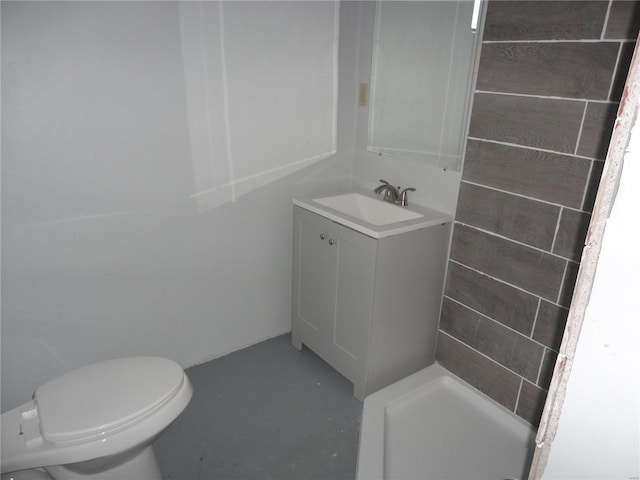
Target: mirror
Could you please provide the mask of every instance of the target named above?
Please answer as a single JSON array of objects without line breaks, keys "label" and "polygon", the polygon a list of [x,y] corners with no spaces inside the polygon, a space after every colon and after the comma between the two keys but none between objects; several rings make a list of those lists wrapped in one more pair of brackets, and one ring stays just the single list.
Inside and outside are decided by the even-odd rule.
[{"label": "mirror", "polygon": [[425,162],[444,169],[460,170],[471,94],[473,66],[479,34],[471,28],[474,2],[449,0],[439,1],[422,1],[379,1],[376,6],[369,119],[368,150],[379,154]]}]

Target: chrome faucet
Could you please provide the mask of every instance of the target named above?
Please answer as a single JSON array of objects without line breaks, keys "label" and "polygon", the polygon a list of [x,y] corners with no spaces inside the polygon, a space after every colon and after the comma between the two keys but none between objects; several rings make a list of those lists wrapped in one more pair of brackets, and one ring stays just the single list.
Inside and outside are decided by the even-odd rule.
[{"label": "chrome faucet", "polygon": [[380,181],[382,184],[373,190],[378,195],[383,195],[383,200],[396,204],[403,206],[408,206],[408,192],[417,190],[414,188],[406,188],[400,192],[400,187],[395,187],[385,180],[381,179]]},{"label": "chrome faucet", "polygon": [[381,179],[382,184],[373,190],[378,195],[383,195],[383,200],[393,203],[398,203],[400,196],[398,189],[390,184],[385,180]]}]

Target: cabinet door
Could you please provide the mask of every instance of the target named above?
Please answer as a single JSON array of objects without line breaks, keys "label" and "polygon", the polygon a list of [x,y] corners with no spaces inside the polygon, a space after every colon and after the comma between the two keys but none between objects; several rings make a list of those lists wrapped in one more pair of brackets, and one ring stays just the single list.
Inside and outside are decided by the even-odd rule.
[{"label": "cabinet door", "polygon": [[364,373],[367,348],[373,304],[376,245],[376,240],[344,227],[340,226],[337,236],[337,253],[335,279],[335,308],[331,341],[337,369],[354,382],[357,396]]},{"label": "cabinet door", "polygon": [[[296,225],[298,235],[297,246],[297,273],[294,278],[297,282],[297,318],[313,333],[325,340],[331,335],[335,298],[335,277],[337,253],[335,241],[331,235],[332,222],[321,218],[313,219],[312,223],[303,217]],[[330,238],[334,245],[329,245]]]},{"label": "cabinet door", "polygon": [[320,216],[296,207],[294,215],[293,327],[293,341],[298,347],[304,343],[331,365],[356,384],[357,390],[364,375],[364,358],[366,351],[373,298],[376,241]]}]

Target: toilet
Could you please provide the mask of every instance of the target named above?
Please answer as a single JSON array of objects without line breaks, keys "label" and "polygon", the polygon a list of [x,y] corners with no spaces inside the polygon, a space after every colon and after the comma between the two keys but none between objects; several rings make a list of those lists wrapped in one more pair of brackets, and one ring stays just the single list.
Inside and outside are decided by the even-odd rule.
[{"label": "toilet", "polygon": [[132,357],[111,360],[85,366],[47,382],[36,390],[31,401],[1,415],[1,466],[2,479],[35,479],[52,478],[56,480],[117,480],[128,479],[153,480],[162,478],[151,443],[177,418],[189,402],[193,391],[188,378],[181,367],[173,361],[156,357]]}]

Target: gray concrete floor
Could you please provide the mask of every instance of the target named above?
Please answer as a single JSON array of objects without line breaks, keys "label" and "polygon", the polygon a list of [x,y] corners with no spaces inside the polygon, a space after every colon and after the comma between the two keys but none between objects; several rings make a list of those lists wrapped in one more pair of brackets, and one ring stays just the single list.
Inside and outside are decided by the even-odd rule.
[{"label": "gray concrete floor", "polygon": [[307,348],[297,352],[291,345],[289,335],[284,335],[188,369],[187,373],[194,387],[194,395],[188,407],[154,444],[160,466],[166,480],[207,479],[272,479],[283,480],[325,479],[329,480],[354,479],[362,404],[353,397],[353,385]]}]

